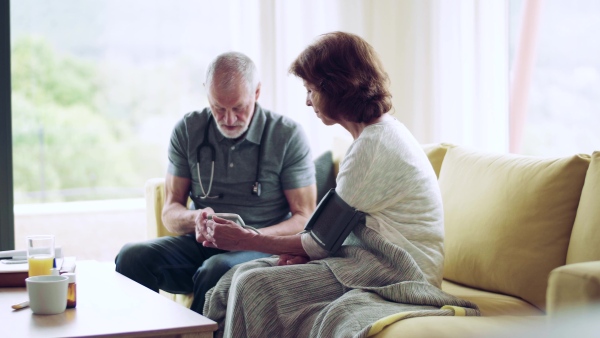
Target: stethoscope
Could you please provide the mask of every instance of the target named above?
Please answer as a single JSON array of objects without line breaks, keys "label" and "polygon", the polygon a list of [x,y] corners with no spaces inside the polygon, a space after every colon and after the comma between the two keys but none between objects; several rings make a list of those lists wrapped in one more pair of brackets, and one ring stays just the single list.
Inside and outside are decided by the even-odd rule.
[{"label": "stethoscope", "polygon": [[[208,140],[209,131],[212,118],[212,114],[210,114],[205,128],[203,142],[197,147],[197,171],[200,187],[203,195],[192,196],[201,199],[218,199],[223,198],[223,194],[221,194],[210,196],[214,175],[214,169],[216,157],[216,152],[215,148]],[[211,173],[208,188],[205,192],[202,182],[200,170],[201,149],[207,146],[211,154]],[[262,142],[265,142],[265,136],[267,128],[267,122],[265,122],[262,139],[261,140],[261,145],[259,145],[259,152],[257,164],[257,169],[256,180],[251,189],[251,194],[253,195],[260,196],[262,191],[262,187],[259,181],[260,167],[262,156]]]}]

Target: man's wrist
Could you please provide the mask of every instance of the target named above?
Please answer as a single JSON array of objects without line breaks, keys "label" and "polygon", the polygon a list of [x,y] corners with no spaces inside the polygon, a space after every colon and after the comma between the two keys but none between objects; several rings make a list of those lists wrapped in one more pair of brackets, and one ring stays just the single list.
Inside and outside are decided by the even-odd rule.
[{"label": "man's wrist", "polygon": [[262,244],[265,237],[265,235],[261,233],[257,233],[253,231],[249,231],[247,237],[243,241],[243,248],[241,249],[248,251],[255,251],[264,252],[264,251],[260,249],[262,248],[263,244]]},{"label": "man's wrist", "polygon": [[252,231],[256,233],[257,234],[261,234],[261,233],[257,228],[247,225],[243,226],[244,228]]}]

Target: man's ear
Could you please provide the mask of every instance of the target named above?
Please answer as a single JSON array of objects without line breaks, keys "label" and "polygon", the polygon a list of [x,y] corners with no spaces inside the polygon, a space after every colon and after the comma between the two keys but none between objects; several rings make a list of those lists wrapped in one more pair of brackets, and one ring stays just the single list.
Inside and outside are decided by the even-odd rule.
[{"label": "man's ear", "polygon": [[255,95],[255,100],[259,100],[258,99],[260,95],[261,85],[260,81],[257,85]]}]

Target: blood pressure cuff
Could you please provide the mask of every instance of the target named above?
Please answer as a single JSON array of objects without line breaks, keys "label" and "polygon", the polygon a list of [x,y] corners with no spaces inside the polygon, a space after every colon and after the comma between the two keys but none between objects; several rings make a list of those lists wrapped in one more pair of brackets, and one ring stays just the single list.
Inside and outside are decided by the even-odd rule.
[{"label": "blood pressure cuff", "polygon": [[360,220],[364,218],[364,213],[348,205],[335,191],[335,189],[330,189],[320,202],[305,227],[305,232],[309,232],[312,238],[324,249],[331,253],[337,251],[354,227]]}]

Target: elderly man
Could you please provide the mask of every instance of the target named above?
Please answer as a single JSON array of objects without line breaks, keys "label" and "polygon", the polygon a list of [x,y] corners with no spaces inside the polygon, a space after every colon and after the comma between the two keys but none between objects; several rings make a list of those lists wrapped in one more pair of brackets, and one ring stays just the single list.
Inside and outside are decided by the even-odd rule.
[{"label": "elderly man", "polygon": [[[139,243],[129,243],[123,247],[116,258],[116,271],[157,292],[160,289],[173,293],[195,293],[191,309],[201,314],[206,293],[233,265],[270,255],[252,251],[225,250],[203,245],[208,243],[199,230],[205,219],[214,213],[234,213],[240,215],[246,224],[265,235],[288,235],[300,233],[316,206],[316,191],[314,167],[307,139],[300,126],[290,119],[262,108],[257,102],[261,88],[256,67],[251,59],[242,53],[231,52],[220,55],[208,66],[205,85],[208,92],[209,107],[186,114],[176,125],[171,136],[168,155],[169,163],[165,184],[166,198],[162,218],[166,228],[180,236],[159,238]],[[186,207],[189,196],[193,202],[191,208]]]}]

